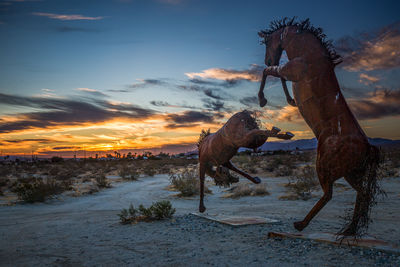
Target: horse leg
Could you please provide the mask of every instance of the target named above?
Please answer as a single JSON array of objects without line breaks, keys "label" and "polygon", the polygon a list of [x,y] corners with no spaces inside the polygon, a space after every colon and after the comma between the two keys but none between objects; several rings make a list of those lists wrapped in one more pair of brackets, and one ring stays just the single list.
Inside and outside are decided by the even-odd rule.
[{"label": "horse leg", "polygon": [[[360,181],[355,177],[345,177],[345,180],[350,184],[353,189],[357,191],[356,201],[354,209],[353,214],[352,220],[350,224],[346,226],[346,228],[338,234],[346,236],[353,236],[357,234],[358,227],[360,218],[364,212],[368,212],[368,207],[362,204],[366,201],[364,201],[364,195],[362,190],[362,186],[356,181]],[[367,208],[367,210],[364,209]]]},{"label": "horse leg", "polygon": [[204,188],[205,174],[206,168],[205,164],[200,163],[199,173],[200,177],[200,199],[199,208],[199,212],[203,213],[206,209],[204,205]]},{"label": "horse leg", "polygon": [[326,177],[319,177],[319,178],[324,194],[302,221],[294,222],[294,226],[298,231],[302,231],[322,208],[330,201],[332,197],[333,187],[333,183],[328,180],[325,180]]},{"label": "horse leg", "polygon": [[258,177],[253,177],[246,173],[238,169],[229,161],[228,162],[223,164],[224,167],[226,167],[231,170],[243,176],[254,183],[257,184],[261,183],[260,177],[259,179]]}]

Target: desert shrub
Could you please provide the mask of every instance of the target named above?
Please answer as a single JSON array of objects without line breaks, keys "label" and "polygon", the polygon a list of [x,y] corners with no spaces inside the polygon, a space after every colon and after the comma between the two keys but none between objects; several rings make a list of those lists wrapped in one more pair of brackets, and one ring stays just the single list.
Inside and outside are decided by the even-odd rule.
[{"label": "desert shrub", "polygon": [[[170,182],[176,190],[180,192],[180,196],[184,197],[188,197],[196,195],[198,195],[200,190],[199,185],[198,173],[197,169],[193,169],[185,168],[182,172],[175,174],[170,174]],[[211,192],[205,185],[205,192],[207,193]]]},{"label": "desert shrub", "polygon": [[131,203],[128,209],[122,209],[118,215],[120,219],[120,223],[123,224],[133,223],[136,222],[137,215],[137,211],[133,206]]},{"label": "desert shrub", "polygon": [[44,182],[42,178],[37,178],[32,181],[19,182],[13,190],[17,194],[18,198],[28,203],[41,202],[45,201],[49,197],[62,193],[66,189],[59,183],[58,183],[53,179],[48,179]]},{"label": "desert shrub", "polygon": [[170,201],[159,201],[157,202],[152,204],[152,206],[150,207],[152,210],[152,215],[156,220],[160,220],[166,218],[171,218],[175,212],[176,211],[173,207],[172,209],[172,203],[171,205]]},{"label": "desert shrub", "polygon": [[264,183],[260,184],[256,184],[254,185],[246,184],[240,184],[231,188],[232,189],[230,189],[226,191],[230,192],[222,197],[229,198],[238,198],[248,196],[258,196],[269,195],[269,193],[267,190],[267,185]]},{"label": "desert shrub", "polygon": [[150,165],[146,165],[143,169],[143,173],[147,176],[154,176],[156,173],[156,169],[155,167]]},{"label": "desert shrub", "polygon": [[12,168],[10,168],[10,166],[2,164],[0,164],[0,177],[5,177],[13,173]]},{"label": "desert shrub", "polygon": [[8,178],[2,177],[0,175],[0,187],[6,186],[10,181]]},{"label": "desert shrub", "polygon": [[139,177],[139,172],[138,172],[136,167],[135,166],[121,165],[118,171],[118,175],[122,178],[128,180],[137,180]]},{"label": "desert shrub", "polygon": [[267,190],[267,186],[264,182],[263,184],[257,184],[252,187],[253,191],[251,195],[254,196],[270,195],[269,194],[269,192]]},{"label": "desert shrub", "polygon": [[280,199],[293,200],[299,199],[306,200],[311,199],[311,193],[319,184],[314,166],[307,165],[302,168],[294,177],[289,179],[289,183],[285,186],[288,188],[289,194],[285,196],[280,197]]},{"label": "desert shrub", "polygon": [[63,162],[64,160],[62,157],[54,156],[51,158],[51,162],[54,163]]},{"label": "desert shrub", "polygon": [[281,165],[283,166],[279,166],[275,171],[275,175],[278,177],[287,176],[289,176],[293,174],[293,170],[292,167],[285,165]]},{"label": "desert shrub", "polygon": [[152,204],[149,208],[145,208],[143,205],[139,205],[139,207],[137,210],[131,203],[128,209],[122,209],[118,215],[120,219],[120,223],[123,224],[136,223],[140,221],[147,221],[160,220],[172,217],[176,210],[172,206],[171,201],[159,201]]},{"label": "desert shrub", "polygon": [[100,173],[96,175],[95,179],[96,185],[100,188],[110,188],[111,186],[111,185],[108,180],[105,176],[105,174],[104,173]]}]

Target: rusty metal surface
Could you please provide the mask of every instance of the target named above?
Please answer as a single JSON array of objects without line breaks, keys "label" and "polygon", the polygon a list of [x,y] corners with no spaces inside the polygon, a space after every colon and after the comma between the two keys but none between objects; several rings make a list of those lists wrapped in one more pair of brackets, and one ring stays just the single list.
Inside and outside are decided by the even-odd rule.
[{"label": "rusty metal surface", "polygon": [[[316,168],[324,194],[303,219],[294,223],[294,227],[301,232],[317,214],[330,200],[332,196],[333,182],[343,177],[358,192],[352,219],[340,232],[349,236],[359,236],[369,227],[371,207],[376,204],[376,196],[381,192],[379,184],[380,151],[374,146],[370,145],[364,132],[349,107],[341,91],[334,69],[340,61],[340,57],[325,39],[325,35],[320,28],[312,26],[308,19],[300,21],[284,18],[285,19],[272,22],[270,28],[259,32],[266,45],[265,64],[268,66],[264,69],[258,95],[260,106],[264,107],[267,103],[264,92],[267,76],[274,76],[280,78],[288,104],[292,106],[297,106],[299,112],[313,132],[318,141]],[[283,51],[287,52],[288,62],[279,66],[279,61]],[[286,81],[292,81],[293,100],[286,86]]]},{"label": "rusty metal surface", "polygon": [[381,240],[375,238],[371,236],[367,236],[360,238],[337,236],[336,234],[323,232],[311,233],[296,233],[274,232],[268,232],[268,238],[290,238],[303,239],[310,240],[337,245],[345,245],[372,249],[399,254],[400,254],[400,248],[398,245],[394,244]]},{"label": "rusty metal surface", "polygon": [[294,135],[291,133],[280,133],[280,128],[274,127],[270,130],[263,130],[259,129],[258,123],[254,113],[246,110],[234,114],[215,134],[208,131],[203,131],[198,142],[199,159],[200,189],[200,196],[199,211],[203,213],[206,209],[204,202],[204,187],[205,175],[212,177],[217,185],[224,186],[228,186],[233,183],[239,181],[237,177],[231,176],[229,172],[232,171],[240,175],[257,184],[261,182],[260,178],[252,176],[241,170],[236,168],[231,162],[231,158],[235,155],[240,147],[255,149],[265,143],[269,137],[274,137],[286,140],[291,139]]},{"label": "rusty metal surface", "polygon": [[196,216],[210,220],[221,223],[233,226],[243,226],[248,225],[261,224],[278,223],[279,221],[277,220],[263,217],[259,217],[255,216],[254,217],[244,216],[235,216],[217,215],[213,215],[198,213],[190,213]]}]

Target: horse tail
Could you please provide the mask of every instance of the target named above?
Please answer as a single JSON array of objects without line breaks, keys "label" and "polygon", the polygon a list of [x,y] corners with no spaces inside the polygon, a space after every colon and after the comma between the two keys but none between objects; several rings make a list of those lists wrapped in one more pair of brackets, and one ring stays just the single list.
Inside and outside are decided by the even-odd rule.
[{"label": "horse tail", "polygon": [[210,135],[211,133],[210,134],[210,129],[206,130],[202,129],[202,130],[197,143],[197,145],[198,149],[206,137]]},{"label": "horse tail", "polygon": [[382,172],[381,170],[383,161],[383,157],[381,151],[375,146],[369,145],[367,156],[364,162],[364,175],[361,182],[360,202],[361,208],[359,214],[359,221],[357,227],[357,234],[361,235],[367,231],[369,223],[373,221],[370,218],[371,213],[371,209],[377,204],[377,199],[379,195],[386,195],[386,193],[382,190],[380,185],[380,181],[382,177]]}]

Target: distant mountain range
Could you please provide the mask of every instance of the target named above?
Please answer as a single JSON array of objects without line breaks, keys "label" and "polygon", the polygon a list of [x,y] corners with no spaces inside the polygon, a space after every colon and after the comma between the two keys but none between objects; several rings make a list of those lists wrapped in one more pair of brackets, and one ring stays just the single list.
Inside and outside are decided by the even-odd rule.
[{"label": "distant mountain range", "polygon": [[[318,143],[316,137],[311,139],[288,140],[284,141],[273,141],[264,143],[258,150],[265,151],[270,151],[283,150],[287,151],[296,150],[296,148],[300,150],[312,150],[317,149],[317,145]],[[380,138],[369,138],[370,144],[377,146],[400,146],[400,140],[395,140]],[[246,148],[239,148],[239,152],[246,150]]]}]

